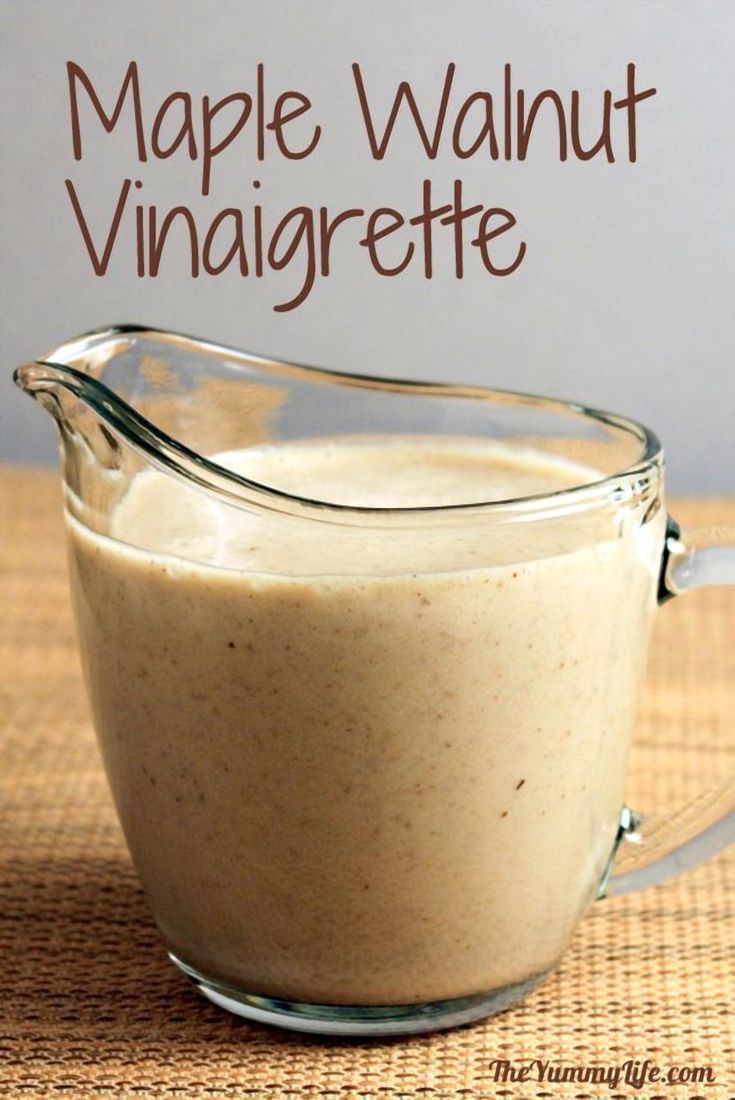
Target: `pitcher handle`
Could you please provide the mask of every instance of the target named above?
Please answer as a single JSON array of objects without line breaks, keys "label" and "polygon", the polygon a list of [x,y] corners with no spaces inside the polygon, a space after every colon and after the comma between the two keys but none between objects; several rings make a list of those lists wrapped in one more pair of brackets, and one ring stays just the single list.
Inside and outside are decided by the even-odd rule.
[{"label": "pitcher handle", "polygon": [[[623,809],[615,847],[598,893],[599,897],[621,895],[651,886],[700,863],[735,841],[735,776],[729,776],[673,813],[665,815],[641,815],[627,807]],[[696,588],[720,585],[735,585],[735,527],[709,527],[682,535],[679,526],[669,518],[660,577],[659,604]]]}]

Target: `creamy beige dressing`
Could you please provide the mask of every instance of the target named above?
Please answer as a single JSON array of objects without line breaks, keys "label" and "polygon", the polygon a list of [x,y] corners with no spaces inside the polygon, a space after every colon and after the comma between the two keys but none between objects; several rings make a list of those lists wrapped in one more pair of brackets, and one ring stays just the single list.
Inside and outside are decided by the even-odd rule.
[{"label": "creamy beige dressing", "polygon": [[[582,910],[594,893],[613,842],[622,798],[623,774],[654,603],[663,518],[629,529],[587,512],[558,521],[498,525],[458,519],[456,526],[376,530],[245,512],[151,472],[138,476],[113,515],[109,538],[70,522],[71,571],[84,661],[102,751],[131,852],[164,935],[176,955],[208,976],[249,992],[325,1004],[409,1004],[495,990],[542,973],[555,964]],[[405,441],[321,441],[226,454],[220,461],[255,480],[307,497],[380,508],[467,503],[552,492],[589,480],[590,470],[498,446]]]}]

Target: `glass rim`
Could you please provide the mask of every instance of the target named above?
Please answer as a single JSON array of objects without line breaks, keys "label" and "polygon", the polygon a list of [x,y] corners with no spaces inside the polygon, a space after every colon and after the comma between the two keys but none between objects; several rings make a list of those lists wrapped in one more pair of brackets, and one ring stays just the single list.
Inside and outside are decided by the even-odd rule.
[{"label": "glass rim", "polygon": [[[16,385],[32,394],[50,392],[59,385],[84,403],[111,429],[156,467],[232,503],[303,515],[333,522],[368,524],[397,518],[406,521],[482,515],[533,517],[540,513],[576,511],[608,501],[620,488],[638,483],[638,488],[658,477],[663,465],[663,451],[657,434],[637,420],[573,401],[497,387],[416,380],[363,374],[303,364],[239,350],[215,342],[142,324],[121,324],[93,330],[63,343],[45,357],[20,366],[12,374]],[[97,378],[65,361],[125,335],[157,337],[175,346],[217,355],[284,376],[308,375],[311,380],[352,387],[445,398],[468,398],[540,409],[553,414],[593,420],[605,428],[622,431],[640,444],[636,459],[620,469],[591,480],[549,492],[479,502],[387,507],[341,504],[292,493],[250,479],[198,453],[151,422]]]}]

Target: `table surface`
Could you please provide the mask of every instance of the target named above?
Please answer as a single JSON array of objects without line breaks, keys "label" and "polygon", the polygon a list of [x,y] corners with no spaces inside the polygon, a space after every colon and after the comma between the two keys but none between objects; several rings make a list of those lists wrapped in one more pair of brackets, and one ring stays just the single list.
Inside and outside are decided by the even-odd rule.
[{"label": "table surface", "polygon": [[[735,1031],[733,1017],[735,859],[732,849],[693,871],[638,895],[595,904],[584,919],[558,972],[522,1005],[488,1021],[451,1032],[389,1041],[353,1042],[304,1038],[241,1021],[207,1004],[168,962],[129,860],[107,789],[83,693],[67,592],[58,477],[48,471],[0,468],[0,722],[2,726],[0,785],[0,946],[3,970],[0,1048],[0,1097],[269,1097],[394,1098],[504,1097],[508,1100],[584,1100],[597,1096],[731,1100],[735,1094]],[[629,801],[635,808],[671,808],[732,768],[735,683],[735,590],[714,589],[671,602],[658,616],[631,771]],[[493,1062],[505,1058],[518,1067],[538,1059],[556,1066],[612,1066],[644,1058],[661,1067],[712,1067],[715,1083],[645,1086],[539,1081],[535,1064],[525,1082],[498,1082]],[[672,510],[684,524],[735,523],[735,501],[680,502]]]}]

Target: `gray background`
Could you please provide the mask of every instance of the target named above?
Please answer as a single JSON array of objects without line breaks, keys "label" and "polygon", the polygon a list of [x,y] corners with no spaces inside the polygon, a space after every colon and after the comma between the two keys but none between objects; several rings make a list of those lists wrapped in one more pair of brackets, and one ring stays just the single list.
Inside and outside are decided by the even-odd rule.
[{"label": "gray background", "polygon": [[[365,372],[486,383],[583,400],[649,421],[665,441],[673,490],[710,493],[735,490],[733,243],[733,145],[735,4],[724,2],[445,2],[183,0],[110,4],[87,0],[2,2],[2,351],[0,459],[37,462],[55,459],[52,421],[9,384],[10,368],[73,335],[111,322],[136,321],[171,328],[283,357]],[[236,272],[192,280],[185,270],[186,251],[171,239],[157,280],[136,278],[131,215],[126,216],[106,278],[93,275],[64,186],[73,177],[95,235],[105,234],[123,177],[143,179],[140,199],[165,209],[182,201],[211,216],[224,205],[248,206],[254,201],[253,178],[263,180],[258,198],[272,224],[293,205],[395,206],[410,215],[419,211],[423,176],[433,179],[436,197],[450,196],[453,178],[462,177],[467,201],[509,207],[529,248],[520,270],[503,280],[485,274],[476,257],[462,283],[453,277],[451,249],[437,246],[435,280],[425,281],[418,265],[397,279],[382,279],[370,268],[356,230],[342,232],[333,251],[333,276],[318,282],[306,304],[285,315],[271,310],[298,287],[299,267],[255,281]],[[540,117],[526,163],[493,162],[481,154],[460,164],[447,152],[427,163],[411,125],[404,118],[385,161],[370,160],[350,71],[359,60],[381,124],[400,80],[409,78],[423,102],[437,104],[447,62],[459,64],[450,109],[477,88],[501,93],[503,62],[512,62],[515,80],[531,97],[544,87],[581,91],[588,134],[596,134],[604,88],[624,95],[626,62],[636,61],[640,87],[655,85],[659,94],[639,106],[639,162],[558,162],[552,127]],[[255,164],[253,135],[243,137],[215,163],[211,197],[197,199],[198,168],[182,155],[137,166],[130,118],[106,136],[82,96],[84,160],[73,161],[65,64],[71,58],[86,68],[106,106],[114,103],[128,61],[138,60],[148,136],[154,113],[167,93],[180,89],[215,97],[255,87],[255,64],[264,61],[269,95],[294,87],[309,95],[324,133],[316,153],[303,162],[285,162],[271,152],[263,165]],[[624,120],[615,119],[616,150],[625,151]]]}]

